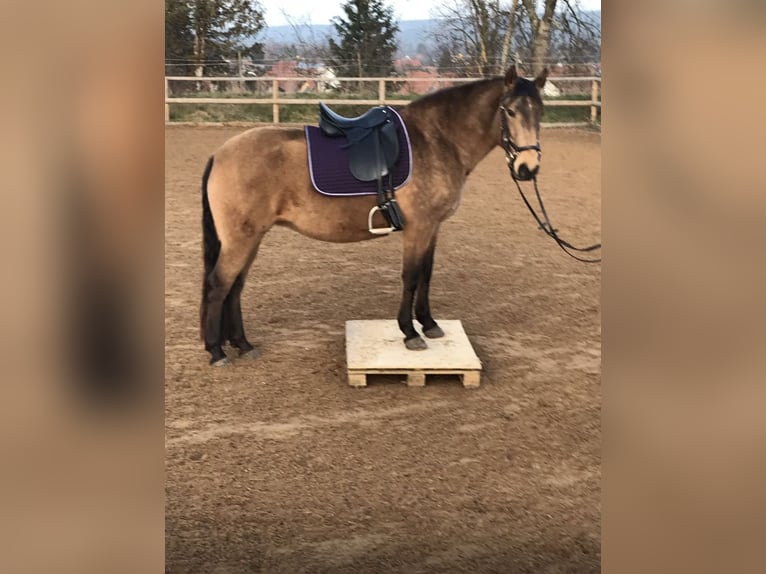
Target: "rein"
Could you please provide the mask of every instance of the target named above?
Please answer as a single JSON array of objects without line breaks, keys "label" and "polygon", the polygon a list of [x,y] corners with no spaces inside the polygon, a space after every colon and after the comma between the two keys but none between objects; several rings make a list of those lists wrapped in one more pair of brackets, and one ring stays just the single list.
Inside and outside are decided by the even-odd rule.
[{"label": "rein", "polygon": [[501,135],[502,145],[506,153],[506,158],[511,176],[525,204],[542,230],[557,243],[560,248],[569,256],[579,261],[587,263],[596,263],[601,262],[601,258],[595,259],[588,259],[572,254],[570,250],[582,253],[602,248],[600,243],[584,248],[579,248],[560,238],[550,221],[539,190],[536,175],[532,178],[537,199],[543,218],[539,216],[526,197],[513,170],[513,165],[516,158],[522,151],[535,150],[541,155],[541,148],[538,141],[537,145],[517,146],[511,138],[504,110],[501,105],[500,115],[501,119]]}]

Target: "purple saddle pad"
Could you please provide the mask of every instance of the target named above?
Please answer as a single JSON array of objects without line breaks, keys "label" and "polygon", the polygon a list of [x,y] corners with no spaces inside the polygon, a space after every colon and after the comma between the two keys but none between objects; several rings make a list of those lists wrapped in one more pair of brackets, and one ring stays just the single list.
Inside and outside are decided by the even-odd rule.
[{"label": "purple saddle pad", "polygon": [[[304,126],[307,143],[309,170],[313,187],[321,194],[331,196],[377,195],[377,181],[363,182],[356,179],[352,174],[349,167],[349,150],[342,147],[346,144],[346,137],[327,137],[317,126]],[[394,191],[408,183],[412,174],[412,158],[409,137],[404,122],[396,111],[390,108],[393,113],[399,141],[399,156],[391,171]],[[384,176],[384,182],[388,181],[388,176]]]}]

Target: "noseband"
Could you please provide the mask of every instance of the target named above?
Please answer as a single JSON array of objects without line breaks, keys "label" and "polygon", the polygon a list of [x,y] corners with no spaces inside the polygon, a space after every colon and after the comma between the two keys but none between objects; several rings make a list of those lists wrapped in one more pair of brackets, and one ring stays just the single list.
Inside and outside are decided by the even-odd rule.
[{"label": "noseband", "polygon": [[538,188],[536,175],[532,177],[536,195],[543,219],[537,213],[525,196],[513,167],[515,160],[522,151],[533,150],[538,152],[538,158],[542,156],[540,144],[525,146],[518,146],[513,142],[508,125],[505,108],[500,105],[501,129],[501,137],[502,145],[506,153],[506,158],[511,176],[523,200],[541,229],[558,244],[561,249],[571,257],[581,262],[592,263],[601,262],[601,258],[595,259],[585,259],[571,253],[570,250],[582,253],[601,248],[600,243],[584,248],[578,248],[560,238],[551,223],[544,205]]}]

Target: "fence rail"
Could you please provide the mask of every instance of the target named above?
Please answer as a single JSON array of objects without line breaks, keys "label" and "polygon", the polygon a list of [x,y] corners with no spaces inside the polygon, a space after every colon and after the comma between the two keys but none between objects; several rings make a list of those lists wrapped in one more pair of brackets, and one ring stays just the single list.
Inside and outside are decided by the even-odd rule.
[{"label": "fence rail", "polygon": [[[464,83],[476,81],[478,78],[402,78],[382,77],[354,78],[344,77],[328,79],[303,77],[215,77],[166,76],[165,81],[165,121],[170,122],[170,104],[219,104],[242,105],[253,104],[272,105],[272,123],[280,124],[280,106],[299,105],[315,105],[323,101],[330,101],[334,104],[365,105],[408,105],[413,100],[390,98],[386,96],[386,83],[407,83],[426,82],[434,84],[447,83]],[[280,97],[279,86],[280,82],[308,81],[309,80],[328,83],[333,82],[377,83],[377,99],[313,98],[309,99]],[[265,98],[240,97],[234,98],[190,97],[170,97],[170,81],[209,83],[216,82],[236,82],[240,83],[251,82],[271,82],[271,97]],[[601,78],[593,76],[576,76],[548,78],[555,82],[591,82],[591,100],[567,100],[545,99],[545,106],[590,106],[590,124],[596,124],[598,117],[598,111],[601,107],[600,94]]]}]

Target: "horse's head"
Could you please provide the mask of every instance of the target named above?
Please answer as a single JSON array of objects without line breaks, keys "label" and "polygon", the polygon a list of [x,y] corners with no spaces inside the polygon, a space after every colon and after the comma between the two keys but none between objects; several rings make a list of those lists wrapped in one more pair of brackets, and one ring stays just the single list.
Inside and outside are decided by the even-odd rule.
[{"label": "horse's head", "polygon": [[513,176],[519,180],[528,180],[536,176],[539,170],[541,155],[539,143],[539,129],[543,106],[541,91],[545,84],[549,72],[546,67],[533,82],[517,75],[516,66],[511,66],[505,76],[504,92],[500,101],[500,111],[503,128],[503,137],[508,140],[504,143],[509,154]]}]

